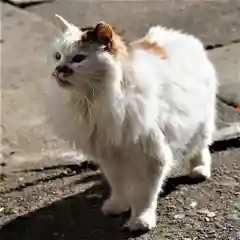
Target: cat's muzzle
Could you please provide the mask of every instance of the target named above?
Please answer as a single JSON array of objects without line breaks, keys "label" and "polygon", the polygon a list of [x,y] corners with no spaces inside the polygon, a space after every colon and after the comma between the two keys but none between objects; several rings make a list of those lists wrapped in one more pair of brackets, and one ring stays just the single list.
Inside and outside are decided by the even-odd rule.
[{"label": "cat's muzzle", "polygon": [[73,70],[67,66],[63,66],[59,65],[60,66],[57,66],[52,74],[52,75],[57,81],[61,86],[66,86],[70,85],[70,83],[67,79],[71,74],[72,76]]}]

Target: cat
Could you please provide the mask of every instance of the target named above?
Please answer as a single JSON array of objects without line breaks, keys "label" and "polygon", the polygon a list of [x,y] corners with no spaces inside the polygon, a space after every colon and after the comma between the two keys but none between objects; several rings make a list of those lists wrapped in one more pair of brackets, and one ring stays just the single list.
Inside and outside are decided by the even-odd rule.
[{"label": "cat", "polygon": [[87,155],[92,157],[99,165],[111,188],[111,195],[104,203],[101,210],[105,214],[119,214],[126,211],[131,210],[131,215],[125,226],[131,230],[148,230],[156,227],[156,211],[158,195],[162,189],[165,180],[175,168],[187,162],[189,166],[189,175],[194,178],[200,177],[208,180],[211,176],[211,156],[208,148],[211,143],[215,127],[217,76],[214,66],[210,61],[200,40],[193,36],[177,30],[169,29],[159,25],[151,27],[145,36],[135,41],[126,44],[123,40],[115,31],[111,25],[105,22],[98,22],[95,26],[81,29],[56,14],[55,19],[60,32],[54,41],[53,47],[56,66],[53,72],[53,77],[48,83],[47,106],[52,126],[60,137],[66,140]]}]

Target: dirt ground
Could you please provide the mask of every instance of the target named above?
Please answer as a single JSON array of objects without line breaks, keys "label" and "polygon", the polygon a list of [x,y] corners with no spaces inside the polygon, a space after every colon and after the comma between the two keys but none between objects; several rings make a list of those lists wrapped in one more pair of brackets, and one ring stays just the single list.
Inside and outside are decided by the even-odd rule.
[{"label": "dirt ground", "polygon": [[81,240],[148,239],[154,239],[158,240],[167,239],[210,239],[235,240],[240,239],[240,172],[239,157],[240,149],[231,149],[217,152],[218,148],[212,150],[214,160],[213,169],[213,176],[212,180],[201,182],[194,182],[186,176],[181,175],[170,178],[166,184],[165,192],[159,197],[158,214],[158,227],[149,233],[134,235],[121,229],[122,224],[126,221],[128,214],[117,217],[104,217],[100,211],[100,207],[108,192],[108,187],[101,174],[94,166],[83,163],[79,165],[53,166],[48,168],[32,169],[14,172],[2,177],[0,184],[0,220],[2,227],[0,234],[0,239],[7,240],[40,240],[44,239]]}]

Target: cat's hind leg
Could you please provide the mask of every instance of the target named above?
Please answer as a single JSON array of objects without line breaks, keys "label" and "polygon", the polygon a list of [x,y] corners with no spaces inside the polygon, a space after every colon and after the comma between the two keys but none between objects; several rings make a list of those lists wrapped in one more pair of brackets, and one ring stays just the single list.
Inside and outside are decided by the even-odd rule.
[{"label": "cat's hind leg", "polygon": [[197,178],[210,179],[211,175],[211,164],[212,160],[211,159],[211,155],[209,150],[207,146],[202,149],[195,155],[190,159],[190,177],[195,178]]},{"label": "cat's hind leg", "polygon": [[201,130],[198,137],[199,141],[196,147],[197,147],[195,153],[190,159],[190,177],[195,178],[197,178],[210,179],[211,175],[211,170],[212,160],[211,155],[209,149],[210,144],[212,143],[212,139],[215,128],[215,112],[212,112],[212,114],[205,123],[201,129]]}]

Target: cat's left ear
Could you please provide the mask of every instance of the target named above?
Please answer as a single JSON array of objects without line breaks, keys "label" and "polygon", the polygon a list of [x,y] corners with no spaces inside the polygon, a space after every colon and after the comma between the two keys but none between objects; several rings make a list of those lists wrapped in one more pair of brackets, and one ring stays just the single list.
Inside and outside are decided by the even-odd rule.
[{"label": "cat's left ear", "polygon": [[94,29],[95,35],[97,39],[98,42],[104,45],[108,45],[112,40],[114,32],[113,31],[112,27],[108,24],[104,22],[99,22]]},{"label": "cat's left ear", "polygon": [[69,28],[73,27],[74,26],[65,19],[59,15],[57,14],[55,14],[55,22],[56,24],[60,29],[63,33],[64,32]]}]

